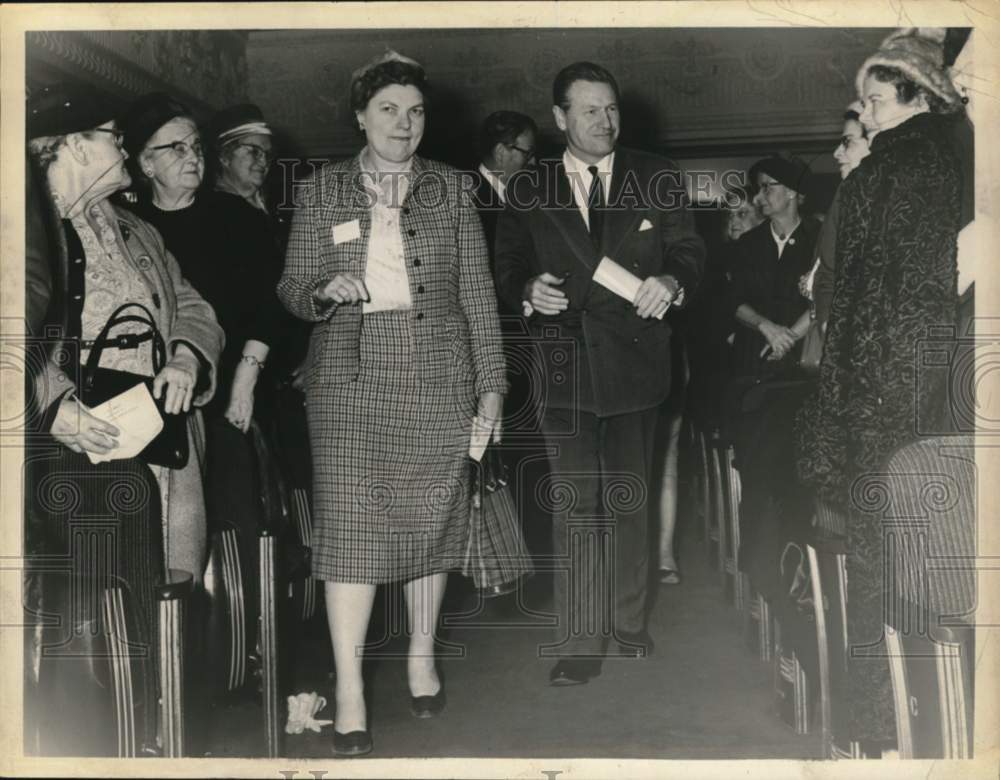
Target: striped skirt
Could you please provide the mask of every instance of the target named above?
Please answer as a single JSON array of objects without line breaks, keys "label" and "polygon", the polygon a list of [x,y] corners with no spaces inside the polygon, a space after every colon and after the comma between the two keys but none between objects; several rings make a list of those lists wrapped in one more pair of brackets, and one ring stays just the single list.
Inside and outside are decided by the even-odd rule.
[{"label": "striped skirt", "polygon": [[409,580],[461,566],[468,531],[470,470],[468,450],[475,399],[470,377],[452,385],[429,385],[419,378],[409,311],[365,314],[360,339],[360,365],[358,378],[351,383],[310,388],[306,401],[313,458],[314,498],[313,575],[334,582],[375,584]]}]

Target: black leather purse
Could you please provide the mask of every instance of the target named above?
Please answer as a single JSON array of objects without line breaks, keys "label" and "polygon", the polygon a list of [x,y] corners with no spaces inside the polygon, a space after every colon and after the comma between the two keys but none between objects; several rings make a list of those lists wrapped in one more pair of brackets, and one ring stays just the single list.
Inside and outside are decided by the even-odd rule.
[{"label": "black leather purse", "polygon": [[[114,311],[93,343],[82,373],[79,397],[86,406],[93,407],[141,383],[146,384],[151,394],[154,378],[166,364],[166,350],[164,341],[149,310],[140,303],[126,303]],[[164,410],[166,392],[154,400],[164,424],[163,428],[138,456],[145,463],[181,470],[188,462],[187,413],[168,414]],[[128,372],[98,367],[100,358],[105,347],[134,348],[146,340],[152,340],[154,376],[149,377]],[[130,333],[111,338],[107,337],[112,328],[127,322],[138,322],[148,325],[149,331],[145,333]],[[128,308],[139,308],[145,316],[121,314]]]}]

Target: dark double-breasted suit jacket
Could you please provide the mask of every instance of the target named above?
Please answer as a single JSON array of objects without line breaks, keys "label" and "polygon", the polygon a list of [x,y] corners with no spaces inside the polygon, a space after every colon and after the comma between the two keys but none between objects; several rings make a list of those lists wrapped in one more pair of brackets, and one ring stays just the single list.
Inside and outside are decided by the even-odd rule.
[{"label": "dark double-breasted suit jacket", "polygon": [[670,388],[670,326],[666,320],[639,318],[632,304],[592,281],[595,269],[605,255],[641,279],[670,273],[685,290],[685,301],[695,294],[705,263],[705,245],[696,233],[679,169],[671,160],[626,148],[616,149],[600,246],[593,240],[573,198],[571,184],[561,159],[543,162],[537,170],[521,172],[507,180],[507,205],[498,220],[494,251],[497,289],[508,305],[520,308],[525,283],[545,271],[560,277],[569,274],[561,288],[569,298],[569,309],[556,315],[532,314],[528,328],[539,348],[543,405],[548,408],[578,409],[604,417],[651,409],[665,400]]},{"label": "dark double-breasted suit jacket", "polygon": [[470,191],[480,219],[490,255],[491,267],[493,263],[497,221],[504,208],[504,203],[499,194],[478,169],[467,174],[471,177]]}]

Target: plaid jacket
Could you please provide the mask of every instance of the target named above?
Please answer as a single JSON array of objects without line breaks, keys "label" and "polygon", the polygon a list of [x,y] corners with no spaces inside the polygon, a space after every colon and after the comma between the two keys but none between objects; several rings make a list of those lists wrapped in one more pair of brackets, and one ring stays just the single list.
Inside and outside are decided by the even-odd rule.
[{"label": "plaid jacket", "polygon": [[[400,225],[410,288],[417,363],[423,380],[433,384],[453,383],[456,369],[473,372],[475,394],[491,391],[505,392],[506,384],[496,300],[482,229],[466,183],[458,171],[442,163],[413,157],[411,184],[401,208]],[[316,323],[311,338],[307,386],[349,383],[359,372],[359,341],[362,318],[361,306],[321,306],[312,297],[316,286],[345,271],[364,279],[371,225],[370,198],[361,181],[359,157],[326,166],[303,188],[289,238],[284,273],[278,285],[278,296],[292,315]],[[356,220],[359,226],[356,238],[334,242],[333,228]]]}]

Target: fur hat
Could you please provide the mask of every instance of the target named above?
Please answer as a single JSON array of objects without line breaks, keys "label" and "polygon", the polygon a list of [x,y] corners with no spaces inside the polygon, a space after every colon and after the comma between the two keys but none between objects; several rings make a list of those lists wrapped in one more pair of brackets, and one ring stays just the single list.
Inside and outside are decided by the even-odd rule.
[{"label": "fur hat", "polygon": [[959,111],[963,101],[953,85],[948,70],[944,65],[944,46],[945,30],[941,28],[901,28],[888,36],[882,43],[878,51],[866,59],[857,74],[856,83],[858,95],[862,96],[864,78],[872,66],[880,65],[897,69],[918,86],[943,101],[947,112]]}]

